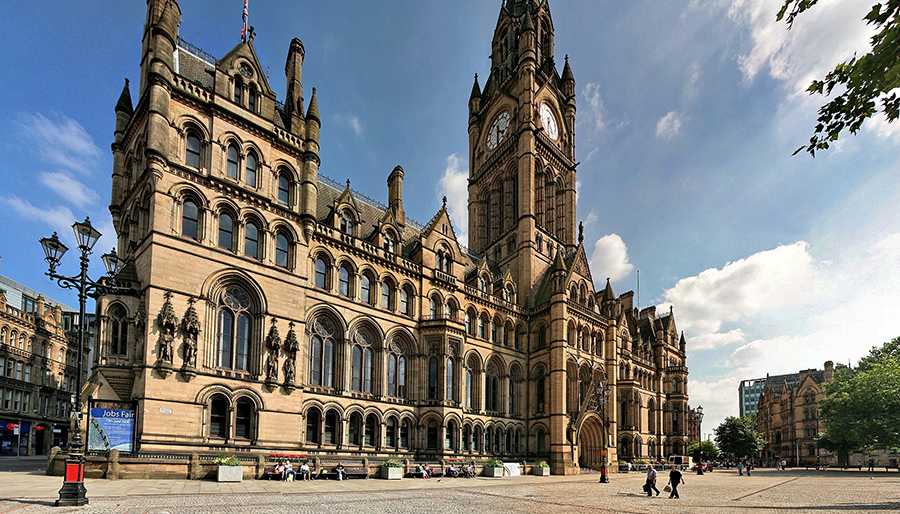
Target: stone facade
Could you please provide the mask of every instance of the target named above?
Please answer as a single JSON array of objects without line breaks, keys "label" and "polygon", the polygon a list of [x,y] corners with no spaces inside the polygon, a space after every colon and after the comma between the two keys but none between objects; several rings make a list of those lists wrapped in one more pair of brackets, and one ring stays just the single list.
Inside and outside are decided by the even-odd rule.
[{"label": "stone facade", "polygon": [[766,382],[758,401],[757,426],[766,443],[763,453],[764,461],[786,460],[790,465],[837,463],[831,453],[817,448],[815,440],[823,429],[819,416],[817,402],[825,396],[825,383],[833,381],[833,361],[826,361],[824,370],[811,369],[802,371],[797,374],[781,375],[766,378]]},{"label": "stone facade", "polygon": [[[567,59],[561,75],[554,61],[552,24],[547,0],[508,0],[501,8],[491,54],[491,73],[481,90],[477,77],[470,98],[470,249],[459,245],[445,203],[425,225],[406,217],[403,205],[403,169],[398,166],[388,174],[386,205],[319,174],[319,116],[315,87],[306,102],[302,84],[303,44],[292,40],[286,62],[287,91],[283,104],[271,90],[250,38],[217,60],[178,38],[181,12],[176,1],[150,0],[144,34],[138,103],[134,108],[127,84],[117,105],[111,209],[128,278],[142,293],[141,298],[107,297],[98,301],[100,331],[90,390],[95,399],[136,403],[137,448],[143,451],[295,452],[366,459],[496,456],[506,459],[547,459],[556,473],[575,473],[580,466],[598,467],[603,459],[657,458],[686,449],[687,383],[684,336],[678,336],[672,311],[657,316],[654,307],[637,312],[631,291],[616,297],[610,285],[596,292],[575,215],[575,80]],[[134,321],[127,345],[111,345],[111,313],[115,311]],[[610,396],[605,411],[594,401],[601,377],[607,380]]]},{"label": "stone facade", "polygon": [[[0,455],[49,455],[51,447],[65,444],[69,435],[71,400],[76,386],[78,346],[73,330],[77,328],[78,313],[4,276],[0,276]],[[9,424],[21,424],[20,436],[9,428]],[[83,358],[87,364],[90,347],[87,343]],[[87,365],[85,365],[83,379],[87,378]]]}]

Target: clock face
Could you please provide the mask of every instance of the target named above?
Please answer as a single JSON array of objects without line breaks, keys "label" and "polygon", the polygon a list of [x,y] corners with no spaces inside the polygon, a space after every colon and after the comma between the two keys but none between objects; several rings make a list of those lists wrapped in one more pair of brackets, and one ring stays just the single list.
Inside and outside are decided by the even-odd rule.
[{"label": "clock face", "polygon": [[487,147],[491,150],[495,149],[504,138],[508,131],[510,119],[510,112],[507,110],[499,114],[492,123],[488,132],[487,141]]},{"label": "clock face", "polygon": [[540,109],[541,121],[547,135],[553,140],[557,140],[559,136],[559,133],[556,119],[550,107],[547,103],[542,103]]}]

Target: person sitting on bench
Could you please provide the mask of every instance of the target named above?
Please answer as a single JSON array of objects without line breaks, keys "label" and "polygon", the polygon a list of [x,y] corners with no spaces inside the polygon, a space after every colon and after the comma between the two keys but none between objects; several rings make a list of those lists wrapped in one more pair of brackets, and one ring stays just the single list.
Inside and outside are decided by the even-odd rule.
[{"label": "person sitting on bench", "polygon": [[285,481],[293,481],[296,475],[296,471],[292,467],[291,461],[287,461],[283,464],[284,468],[282,479]]},{"label": "person sitting on bench", "polygon": [[342,463],[340,461],[334,469],[337,475],[337,479],[340,481],[346,479],[346,472]]},{"label": "person sitting on bench", "polygon": [[300,469],[300,473],[303,480],[307,481],[311,480],[310,468],[306,462],[305,462],[301,465]]},{"label": "person sitting on bench", "polygon": [[451,463],[447,471],[447,475],[454,478],[458,478],[459,472],[454,466],[452,463]]}]

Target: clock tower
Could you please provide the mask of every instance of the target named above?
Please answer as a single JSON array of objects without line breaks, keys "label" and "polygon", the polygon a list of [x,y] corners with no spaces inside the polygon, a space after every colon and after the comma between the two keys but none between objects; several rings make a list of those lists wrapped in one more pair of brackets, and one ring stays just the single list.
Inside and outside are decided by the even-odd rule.
[{"label": "clock tower", "polygon": [[507,0],[502,7],[492,41],[491,71],[482,91],[476,76],[469,103],[469,244],[473,252],[484,256],[493,264],[510,271],[517,284],[519,303],[524,305],[539,278],[551,265],[556,252],[574,249],[576,245],[574,134],[575,122],[575,82],[567,58],[561,75],[557,70],[554,54],[554,33],[548,0]]}]

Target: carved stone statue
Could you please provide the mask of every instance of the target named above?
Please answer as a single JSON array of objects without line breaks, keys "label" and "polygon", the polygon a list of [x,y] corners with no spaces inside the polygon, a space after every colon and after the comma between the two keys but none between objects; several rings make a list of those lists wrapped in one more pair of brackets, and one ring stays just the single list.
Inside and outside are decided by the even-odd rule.
[{"label": "carved stone statue", "polygon": [[184,347],[184,365],[194,367],[196,366],[196,347],[193,341],[186,341]]},{"label": "carved stone statue", "polygon": [[278,367],[277,358],[273,353],[269,353],[266,363],[266,367],[267,381],[276,381],[278,378]]},{"label": "carved stone statue", "polygon": [[289,358],[285,360],[284,366],[285,382],[287,384],[293,384],[295,379],[295,366],[293,358]]}]

